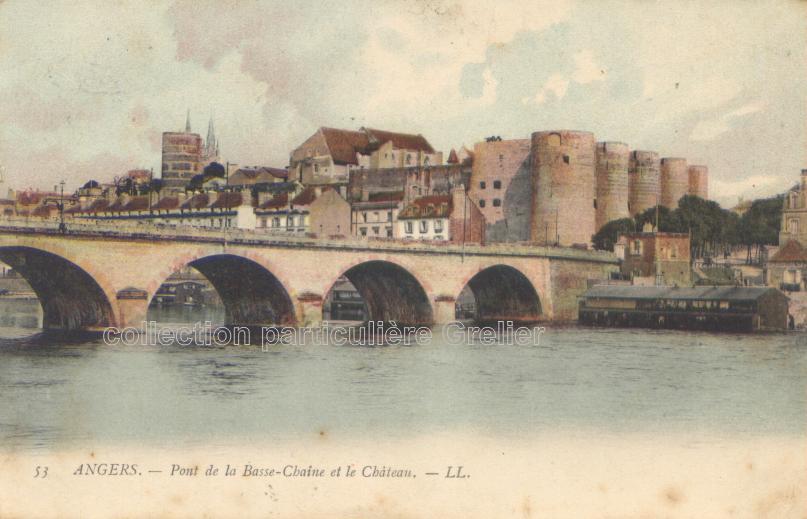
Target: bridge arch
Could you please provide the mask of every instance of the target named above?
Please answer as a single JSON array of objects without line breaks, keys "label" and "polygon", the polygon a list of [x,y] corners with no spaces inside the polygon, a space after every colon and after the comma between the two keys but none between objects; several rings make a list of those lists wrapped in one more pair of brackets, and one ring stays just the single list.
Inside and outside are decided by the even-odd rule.
[{"label": "bridge arch", "polygon": [[[540,319],[542,312],[541,301],[537,291],[531,281],[517,268],[503,264],[497,264],[480,270],[468,279],[465,286],[471,293],[475,302],[475,320],[482,322],[490,322],[502,320],[510,320],[520,322],[533,322]],[[462,294],[456,300],[462,301]]]},{"label": "bridge arch", "polygon": [[109,291],[103,289],[97,279],[81,266],[58,254],[40,249],[26,246],[2,246],[0,250],[0,260],[16,270],[29,284],[37,296],[43,309],[43,329],[78,330],[99,330],[116,324],[115,313],[111,302],[114,298]]},{"label": "bridge arch", "polygon": [[[215,289],[224,307],[226,325],[258,326],[269,325],[290,325],[296,323],[295,308],[289,293],[281,281],[266,267],[254,260],[241,255],[225,253],[216,253],[183,261],[181,265],[191,267],[203,275]],[[153,300],[159,287],[155,287],[149,299]]]},{"label": "bridge arch", "polygon": [[430,325],[434,323],[433,309],[422,283],[407,269],[398,264],[388,260],[369,260],[354,265],[344,271],[340,277],[346,277],[360,294],[364,302],[369,320],[375,321],[394,322],[399,325]]}]

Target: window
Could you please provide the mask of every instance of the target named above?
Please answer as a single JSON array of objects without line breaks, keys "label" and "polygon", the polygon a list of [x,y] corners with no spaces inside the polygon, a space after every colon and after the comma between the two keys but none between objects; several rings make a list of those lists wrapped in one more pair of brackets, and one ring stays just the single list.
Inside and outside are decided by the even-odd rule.
[{"label": "window", "polygon": [[632,244],[632,253],[635,254],[641,254],[642,250],[642,241],[640,240],[634,240]]},{"label": "window", "polygon": [[479,202],[479,206],[480,208],[484,208],[486,205],[486,201],[484,199],[480,199]]},{"label": "window", "polygon": [[377,236],[379,235],[380,229],[378,226],[375,226],[371,229],[373,230],[373,234]]},{"label": "window", "polygon": [[407,221],[406,223],[405,221],[405,232],[408,234],[412,234],[413,232],[413,224],[411,221]]},{"label": "window", "polygon": [[407,165],[411,164],[411,154],[407,153],[405,157],[405,161]]},{"label": "window", "polygon": [[486,182],[482,181],[479,183],[480,189],[486,189]]},{"label": "window", "polygon": [[287,227],[293,227],[295,222],[295,220],[293,216],[288,216],[287,219]]},{"label": "window", "polygon": [[420,233],[427,233],[428,231],[428,221],[426,220],[421,220],[419,223],[419,227]]},{"label": "window", "polygon": [[391,222],[393,218],[392,215],[392,211],[388,211],[387,214],[387,221],[390,222]]},{"label": "window", "polygon": [[493,206],[496,207],[500,207],[501,205],[501,200],[499,199],[493,199]]},{"label": "window", "polygon": [[392,227],[387,226],[385,230],[386,230],[386,237],[388,238],[392,238],[393,236],[393,231]]},{"label": "window", "polygon": [[361,228],[360,229],[360,234],[362,237],[366,237],[367,235],[367,228],[363,227]]},{"label": "window", "polygon": [[439,233],[443,231],[443,221],[441,220],[435,220],[434,225],[434,232]]},{"label": "window", "polygon": [[593,205],[594,209],[597,209],[597,201],[595,198],[593,201]]},{"label": "window", "polygon": [[567,155],[563,155],[563,161],[565,164],[569,164],[570,162],[570,157]]},{"label": "window", "polygon": [[318,164],[314,164],[314,172],[317,173],[318,173],[319,169],[319,165]]},{"label": "window", "polygon": [[368,213],[364,212],[362,214],[362,219],[363,223],[366,223],[367,221],[367,214]]},{"label": "window", "polygon": [[799,220],[795,218],[791,218],[788,222],[788,232],[792,234],[797,234],[799,226],[798,227],[799,221]]},{"label": "window", "polygon": [[375,222],[379,221],[379,213],[378,211],[374,211],[373,216]]},{"label": "window", "polygon": [[280,227],[280,218],[276,217],[272,219],[272,227],[276,228],[279,227]]},{"label": "window", "polygon": [[493,184],[493,188],[496,189],[501,189],[501,181],[499,180],[495,180]]},{"label": "window", "polygon": [[427,156],[426,156],[423,162],[424,162],[424,165],[428,166],[430,163],[430,158]]}]

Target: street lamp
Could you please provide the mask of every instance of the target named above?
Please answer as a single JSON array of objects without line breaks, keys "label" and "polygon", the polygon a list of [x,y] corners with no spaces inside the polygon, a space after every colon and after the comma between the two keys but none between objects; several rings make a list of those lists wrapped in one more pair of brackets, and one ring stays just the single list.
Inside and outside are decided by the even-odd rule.
[{"label": "street lamp", "polygon": [[59,232],[64,233],[66,232],[66,226],[64,222],[64,191],[65,181],[63,180],[57,185],[59,186],[54,186],[54,191],[60,191],[60,202],[58,206],[60,214]]}]

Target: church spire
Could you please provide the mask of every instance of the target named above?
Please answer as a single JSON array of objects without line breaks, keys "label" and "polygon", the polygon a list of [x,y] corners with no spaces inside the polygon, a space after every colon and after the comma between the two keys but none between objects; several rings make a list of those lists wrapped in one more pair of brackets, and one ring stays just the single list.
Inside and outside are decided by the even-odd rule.
[{"label": "church spire", "polygon": [[214,147],[216,140],[214,130],[214,124],[212,115],[210,116],[206,140],[206,145],[208,149],[212,151]]},{"label": "church spire", "polygon": [[191,130],[190,117],[190,112],[188,108],[186,118],[185,132],[190,134]]}]

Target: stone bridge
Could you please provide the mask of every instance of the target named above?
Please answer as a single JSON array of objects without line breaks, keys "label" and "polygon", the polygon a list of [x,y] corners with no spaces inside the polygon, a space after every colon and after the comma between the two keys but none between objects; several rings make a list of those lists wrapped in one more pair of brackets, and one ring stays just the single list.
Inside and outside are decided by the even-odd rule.
[{"label": "stone bridge", "polygon": [[96,330],[109,326],[142,327],[152,296],[171,273],[190,265],[208,278],[223,300],[228,325],[308,325],[322,321],[322,302],[339,276],[346,276],[363,296],[372,320],[394,321],[400,324],[438,324],[454,320],[455,301],[466,284],[474,292],[479,320],[511,319],[519,321],[576,319],[577,297],[585,290],[588,279],[603,279],[618,266],[613,254],[565,248],[502,244],[484,246],[437,243],[386,241],[327,240],[301,237],[277,237],[248,231],[170,228],[150,226],[110,227],[72,223],[64,234],[51,223],[0,222],[0,260],[17,270],[30,284],[42,304],[45,328]]}]

